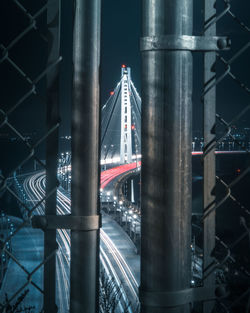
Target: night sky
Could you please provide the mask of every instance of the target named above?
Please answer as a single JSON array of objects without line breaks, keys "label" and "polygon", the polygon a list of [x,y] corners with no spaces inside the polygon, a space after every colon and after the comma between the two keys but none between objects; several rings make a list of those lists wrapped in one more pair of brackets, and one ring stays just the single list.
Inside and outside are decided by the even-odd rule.
[{"label": "night sky", "polygon": [[[125,64],[132,69],[132,79],[139,92],[141,91],[139,42],[141,30],[141,1],[129,0],[123,1],[107,0],[102,2],[102,31],[101,54],[101,105],[105,103],[111,90],[113,90],[120,78],[121,65]],[[73,22],[71,1],[62,1],[63,6],[62,45],[62,50],[64,58],[62,65],[61,96],[61,116],[62,120],[61,135],[69,135],[70,129],[71,88],[72,66],[72,28]],[[9,53],[10,57],[21,66],[25,73],[33,79],[44,69],[46,58],[46,46],[33,30],[21,40]],[[10,121],[14,123],[22,133],[35,131],[42,134],[45,126],[45,101],[44,92],[45,82],[41,81],[38,85],[38,94],[29,98],[10,116]],[[242,89],[239,85],[228,76],[217,87],[217,112],[228,121],[235,117],[238,112],[249,104],[249,93]],[[30,86],[10,65],[5,62],[0,65],[1,94],[0,94],[1,108],[5,109],[17,101]],[[1,36],[1,42],[6,46],[28,25],[28,21],[12,1],[1,0],[1,16],[0,20]],[[230,16],[226,15],[218,23],[216,32],[220,35],[228,35],[232,41],[232,49],[221,54],[225,59],[229,59],[243,46],[249,41],[249,33],[240,27]],[[202,130],[202,107],[201,98],[203,81],[202,60],[202,53],[194,53],[193,100],[193,127],[194,131]],[[231,65],[231,70],[238,80],[249,86],[250,82],[248,67],[249,67],[249,48]],[[231,0],[232,11],[244,22],[249,25],[250,1]],[[203,14],[202,1],[194,0],[194,35],[202,35],[202,18]],[[44,0],[33,1],[29,0],[20,1],[33,15],[44,2]],[[236,124],[243,127],[249,126],[250,115],[247,111]],[[217,1],[218,15],[224,8],[224,1]],[[218,77],[225,71],[225,67],[218,63],[217,70]],[[43,28],[47,16],[42,16],[38,21],[39,27]],[[6,129],[1,129],[0,132],[6,132]]]},{"label": "night sky", "polygon": [[[102,30],[102,103],[104,103],[110,92],[120,78],[120,66],[124,63],[132,68],[132,79],[140,93],[141,88],[140,79],[140,59],[139,42],[141,27],[140,1],[132,1],[134,0],[122,1],[109,0],[103,1]],[[237,113],[249,104],[249,94],[245,91],[240,89],[238,85],[229,76],[217,87],[217,112],[222,115],[228,121],[234,118]],[[222,52],[222,56],[229,59],[243,46],[249,41],[249,33],[243,30],[230,16],[226,15],[217,23],[217,34],[231,37],[232,43],[231,51]],[[203,112],[202,107],[201,98],[203,82],[203,71],[202,73],[203,58],[201,53],[194,53],[193,102],[193,129],[196,131],[202,129]],[[246,71],[246,66],[249,66],[250,48],[232,64],[232,72],[237,76],[239,80],[250,86],[250,80],[248,71]],[[250,1],[234,0],[230,1],[232,12],[244,22],[248,25],[250,22],[249,14],[250,10]],[[202,22],[203,14],[202,1],[198,0],[194,0],[194,28],[193,33],[196,35],[202,35]],[[237,125],[244,127],[249,126],[250,114],[246,112]],[[224,1],[217,1],[217,8],[219,14],[225,8]],[[217,69],[218,73],[218,77],[225,71],[225,67],[218,65]]]},{"label": "night sky", "polygon": [[[120,77],[120,67],[123,63],[132,68],[132,79],[137,89],[141,92],[139,39],[141,35],[141,1],[136,1],[132,0],[124,1],[109,0],[102,2],[102,82],[101,90],[102,94],[102,104],[105,103],[110,91],[114,88]],[[217,112],[223,116],[227,121],[231,121],[238,113],[238,112],[249,104],[249,93],[241,89],[237,83],[228,76],[218,85],[217,92]],[[221,53],[225,59],[229,59],[243,46],[249,41],[249,33],[245,31],[242,27],[227,14],[217,24],[217,34],[231,37],[232,43],[231,50]],[[202,108],[201,97],[203,86],[203,57],[202,53],[194,53],[193,100],[193,131],[202,130],[203,112]],[[245,66],[249,65],[250,49],[247,49],[231,66],[232,71],[240,81],[250,86],[250,78]],[[244,22],[248,25],[250,24],[249,11],[250,13],[250,2],[241,0],[230,0],[232,12]],[[198,0],[194,0],[194,26],[193,33],[196,35],[202,35],[203,19],[203,10],[202,1]],[[246,127],[250,125],[250,115],[247,111],[239,121],[236,126]],[[222,12],[225,8],[224,1],[217,1],[217,7],[218,13]],[[217,69],[218,77],[225,71],[225,67],[218,64]]]},{"label": "night sky", "polygon": [[[102,2],[102,32],[101,55],[101,100],[102,106],[107,99],[111,90],[115,87],[120,78],[120,68],[123,63],[132,68],[132,79],[139,92],[141,91],[139,42],[141,29],[141,1],[129,0],[123,1],[107,0]],[[63,74],[61,108],[63,124],[61,130],[66,136],[70,131],[70,102],[71,98],[70,91],[72,70],[71,66],[72,52],[72,28],[73,20],[71,14],[73,5],[68,1],[62,1],[64,8],[64,23],[62,27],[62,47],[65,58],[62,69]],[[227,77],[217,88],[217,111],[225,116],[226,120],[231,120],[237,113],[249,103],[249,95],[240,89],[231,78]],[[36,50],[37,45],[43,45],[42,41],[35,38],[35,34],[31,33],[22,40],[15,48],[11,50],[10,54],[33,79],[45,63],[45,54]],[[1,4],[1,43],[8,44],[29,22],[11,1],[3,0]],[[6,64],[1,64],[1,102],[3,106],[16,100],[22,93],[23,88],[27,87],[22,78]],[[230,16],[226,15],[217,24],[217,34],[230,36],[232,43],[232,50],[221,53],[227,60],[249,40],[249,33],[243,30]],[[202,53],[194,53],[194,59],[193,122],[194,130],[201,129],[202,113],[202,105],[200,101],[202,90]],[[29,126],[39,128],[44,124],[44,105],[41,97],[27,101],[12,117],[16,124],[27,117],[27,112],[36,117],[28,122],[22,130],[27,131]],[[232,72],[244,83],[249,86],[250,80],[245,66],[249,66],[249,48],[231,65]],[[231,0],[232,11],[244,22],[249,25],[250,1]],[[201,35],[202,31],[202,18],[203,14],[202,1],[194,0],[194,34]],[[35,12],[44,1],[21,0],[21,3],[27,7],[31,8],[31,13]],[[217,1],[218,14],[224,9],[224,1]],[[247,125],[250,118],[248,113],[241,121],[241,125]],[[224,71],[225,67],[218,65],[217,70],[218,76]],[[36,109],[30,113],[30,109],[36,101]],[[40,126],[37,122],[31,123],[37,119],[41,121]],[[29,53],[27,54],[27,45],[29,45]],[[15,87],[15,93],[11,92]]]},{"label": "night sky", "polygon": [[131,68],[132,72],[132,80],[139,91],[140,89],[140,59],[139,42],[141,26],[140,1],[129,0],[123,1],[107,0],[109,1],[103,1],[102,8],[103,8],[102,15],[102,100],[104,101],[109,95],[109,91],[116,86],[116,84],[120,79],[120,68],[123,63]]},{"label": "night sky", "polygon": [[[121,65],[124,64],[132,69],[132,79],[139,92],[140,90],[140,59],[139,42],[141,27],[140,2],[132,0],[122,1],[109,0],[107,1],[102,1],[102,10],[101,51],[101,106],[107,101],[109,94],[115,87],[119,81],[121,76]],[[68,12],[71,8],[69,1],[64,2],[67,25],[63,25],[62,31],[64,38],[62,36],[62,45],[66,60],[63,64],[66,75],[71,71],[70,65],[71,55],[72,52],[69,45],[69,41],[72,40],[70,33],[72,29],[72,19],[69,17]],[[65,134],[69,133],[70,129],[70,122],[68,118],[70,111],[70,98],[66,95],[62,99],[62,114],[63,122],[62,133]],[[71,87],[69,87],[69,81],[65,80],[62,82],[64,91]]]}]

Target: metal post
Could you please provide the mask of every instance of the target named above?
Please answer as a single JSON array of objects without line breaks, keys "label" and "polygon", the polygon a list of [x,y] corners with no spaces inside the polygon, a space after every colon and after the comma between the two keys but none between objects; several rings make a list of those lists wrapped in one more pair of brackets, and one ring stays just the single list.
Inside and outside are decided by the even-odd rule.
[{"label": "metal post", "polygon": [[99,290],[99,205],[98,197],[99,185],[99,81],[100,53],[100,24],[101,0],[75,0],[74,27],[73,58],[73,67],[74,71],[73,80],[72,134],[72,183],[71,187],[72,211],[72,216],[83,217],[87,222],[85,229],[71,231],[71,278],[70,313],[90,312],[98,312],[99,304],[98,294]]},{"label": "metal post", "polygon": [[[192,108],[192,56],[190,51],[176,49],[177,41],[173,47],[147,50],[142,52],[142,215],[141,260],[141,283],[140,290],[141,312],[146,313],[179,313],[190,312],[190,302],[192,302],[192,292],[189,288],[191,276],[190,272],[191,266],[190,246],[191,242],[191,176]],[[193,11],[192,0],[143,0],[143,28],[143,37],[153,37],[161,46],[161,42],[165,37],[167,43],[169,35],[173,41],[179,35],[192,35],[192,17]]]},{"label": "metal post", "polygon": [[[216,137],[215,133],[216,115],[216,87],[210,88],[216,81],[215,73],[213,69],[216,61],[216,52],[204,52],[204,85],[206,86],[204,89],[204,148],[203,162],[204,180],[203,189],[204,194],[203,198],[204,212],[205,214],[207,210],[211,210],[210,214],[204,219],[203,227],[204,233],[204,250],[203,273],[205,277],[210,270],[210,266],[213,261],[211,254],[215,246],[215,212],[213,209],[215,206],[215,187],[216,183],[215,153]],[[212,23],[211,17],[216,18],[215,0],[210,0],[208,1],[204,1],[204,26],[205,24],[204,36],[216,36],[216,23]],[[208,277],[204,279],[204,287],[211,292],[207,294],[208,298],[214,298],[215,278],[212,272]],[[204,302],[204,313],[208,313],[212,312],[214,302]]]},{"label": "metal post", "polygon": [[[52,313],[57,312],[57,308],[55,303],[56,285],[56,256],[55,254],[44,264],[44,313]],[[55,130],[49,137],[47,140],[46,155],[46,194],[49,194],[57,185],[57,165],[58,143],[58,130]],[[57,109],[58,99],[56,94],[56,90],[50,90],[50,94],[48,98],[48,110],[47,114],[48,118],[48,128],[53,125],[54,125],[55,121],[58,121],[57,113],[58,113]],[[44,258],[47,258],[56,248],[56,230],[46,230],[44,233]],[[56,190],[50,197],[46,199],[45,214],[48,215],[56,215],[56,199],[57,195]],[[57,112],[52,113],[55,108]]]},{"label": "metal post", "polygon": [[[59,89],[58,66],[48,72],[47,77],[47,86],[48,90],[47,95],[47,129],[50,130],[58,124],[59,118]],[[57,186],[58,145],[59,135],[58,128],[57,127],[49,136],[46,143],[46,196]],[[56,299],[56,255],[54,254],[44,265],[44,313],[53,313],[57,312]],[[60,18],[57,18],[58,23],[52,25],[48,28],[53,38],[53,42],[50,42],[51,48],[48,58],[48,64],[49,64],[59,58],[59,48],[60,44],[59,40],[60,28],[59,30],[60,22]],[[44,258],[46,258],[54,252],[57,246],[56,241],[56,230],[46,230],[44,233]],[[56,1],[51,0],[48,1],[47,14],[47,22],[48,26],[54,19],[56,15],[60,16],[60,0]],[[55,191],[50,197],[46,199],[45,208],[45,215],[56,215],[57,192]]]}]

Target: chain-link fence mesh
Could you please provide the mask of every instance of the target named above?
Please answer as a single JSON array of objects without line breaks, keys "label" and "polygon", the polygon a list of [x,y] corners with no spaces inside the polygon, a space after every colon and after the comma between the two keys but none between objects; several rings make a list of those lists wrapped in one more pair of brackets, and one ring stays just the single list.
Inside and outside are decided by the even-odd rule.
[{"label": "chain-link fence mesh", "polygon": [[[217,31],[224,36],[226,28],[232,41],[231,51],[219,53],[216,57],[216,62],[210,70],[217,73],[205,82],[203,98],[216,87],[217,92],[216,139],[204,146],[205,155],[216,146],[218,150],[237,150],[233,156],[217,156],[216,199],[205,211],[201,221],[194,226],[202,236],[202,225],[210,215],[216,211],[217,221],[215,244],[212,254],[212,261],[198,284],[215,273],[217,299],[214,308],[215,312],[250,312],[250,255],[249,251],[250,239],[250,230],[248,188],[250,181],[250,166],[248,138],[250,139],[250,106],[249,101],[250,85],[248,72],[249,40],[250,31],[243,4],[235,1],[217,1],[217,15],[205,20],[205,32],[217,24]],[[57,121],[49,130],[45,130],[46,116],[42,114],[46,105],[46,76],[56,68],[61,59],[57,57],[51,62],[47,64],[47,51],[50,47],[51,41],[48,36],[47,17],[47,1],[40,0],[31,2],[14,0],[3,2],[2,12],[4,13],[2,29],[8,28],[0,46],[1,52],[0,66],[2,87],[0,117],[1,141],[5,140],[1,151],[2,165],[9,158],[8,166],[2,168],[0,194],[2,200],[0,209],[4,210],[6,201],[16,201],[22,209],[22,219],[18,222],[11,221],[15,226],[7,235],[1,237],[1,283],[4,279],[3,262],[3,255],[17,265],[25,275],[26,280],[19,285],[5,298],[1,296],[1,310],[10,309],[17,298],[22,295],[28,285],[32,285],[42,296],[42,286],[36,283],[33,278],[42,266],[54,255],[56,251],[31,268],[23,265],[10,247],[10,240],[15,240],[25,228],[29,227],[32,214],[51,196],[58,190],[56,185],[34,205],[27,202],[21,190],[13,189],[11,185],[19,183],[13,177],[23,169],[32,170],[34,159],[45,171],[45,150],[44,145],[49,136],[60,127]],[[225,170],[223,165],[234,164]],[[32,121],[28,117],[33,116]]]},{"label": "chain-link fence mesh", "polygon": [[[1,167],[2,171],[0,176],[1,184],[0,188],[1,208],[9,215],[19,216],[20,219],[12,221],[13,229],[6,237],[1,237],[1,254],[7,255],[11,262],[9,266],[8,277],[1,276],[1,283],[6,283],[6,278],[11,287],[8,291],[1,288],[1,312],[11,312],[20,308],[21,302],[27,304],[26,308],[36,301],[35,311],[41,310],[43,292],[41,268],[55,255],[56,249],[43,259],[43,248],[38,252],[38,247],[34,246],[34,251],[29,251],[24,247],[29,244],[30,238],[33,233],[30,227],[32,214],[48,199],[56,194],[57,184],[40,199],[28,202],[23,191],[21,184],[23,180],[18,181],[17,177],[23,170],[32,172],[35,160],[41,170],[46,170],[45,153],[45,144],[60,126],[58,121],[46,128],[46,121],[47,89],[56,72],[57,67],[62,59],[57,55],[53,60],[49,57],[53,44],[53,40],[50,36],[47,20],[48,8],[51,2],[42,0],[36,1],[23,1],[13,0],[1,2],[1,27],[3,31],[0,47],[1,51],[0,67],[1,77],[1,107],[0,111]],[[39,262],[35,263],[30,258],[32,254],[39,254]],[[15,243],[15,247],[19,247],[18,251],[9,249],[9,240]],[[27,252],[26,259],[22,259],[20,252],[23,248],[23,253]],[[30,291],[30,296],[26,298],[28,287]],[[43,239],[42,232],[39,237]],[[27,302],[23,301],[25,297]]]},{"label": "chain-link fence mesh", "polygon": [[[209,229],[204,229],[205,240],[212,235],[213,219],[215,220],[215,239],[213,244],[213,238],[208,239],[211,243],[210,247],[214,246],[208,257],[204,250],[204,269],[201,281],[195,283],[206,286],[206,280],[212,277],[215,281],[215,286],[210,284],[210,287],[216,289],[210,300],[211,306],[204,307],[204,312],[250,312],[250,255],[249,251],[250,239],[249,225],[250,217],[248,190],[250,181],[249,169],[250,171],[249,143],[250,139],[249,88],[250,83],[248,66],[249,62],[249,51],[250,45],[249,38],[250,30],[248,25],[249,19],[245,13],[248,5],[234,1],[225,1],[210,1],[212,7],[216,7],[217,11],[215,15],[211,15],[205,19],[204,29],[205,33],[216,26],[218,35],[227,35],[232,43],[230,51],[216,53],[216,62],[209,67],[205,67],[205,71],[212,73],[204,84],[203,103],[210,92],[216,91],[216,123],[210,128],[210,132],[213,136],[205,144],[203,151],[204,164],[209,153],[214,154],[214,149],[217,149],[216,162],[216,177],[210,177],[214,174],[204,174],[204,180],[209,179],[215,182],[213,190],[204,190],[204,198],[209,191],[210,201],[204,208],[203,216],[200,222],[194,224],[194,233],[199,237],[202,233],[203,225],[208,225]],[[200,313],[201,307],[197,306],[194,311]]]}]

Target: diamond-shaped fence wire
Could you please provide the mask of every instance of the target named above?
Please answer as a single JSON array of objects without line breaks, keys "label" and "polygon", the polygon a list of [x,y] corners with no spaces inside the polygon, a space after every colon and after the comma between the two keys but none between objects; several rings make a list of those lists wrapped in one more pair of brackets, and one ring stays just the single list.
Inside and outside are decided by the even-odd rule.
[{"label": "diamond-shaped fence wire", "polygon": [[[14,221],[8,221],[8,217],[2,215],[0,225],[7,225],[6,230],[1,226],[1,241],[0,250],[1,277],[0,285],[3,281],[8,262],[15,263],[17,268],[25,274],[25,278],[7,297],[1,296],[0,310],[11,311],[11,307],[23,296],[30,285],[37,290],[39,294],[43,294],[42,285],[37,284],[33,279],[44,264],[54,255],[55,251],[45,259],[41,259],[33,268],[28,268],[16,257],[15,252],[11,247],[17,236],[29,226],[32,214],[45,203],[45,199],[56,193],[57,185],[40,199],[35,201],[27,201],[22,184],[24,179],[19,176],[21,168],[31,171],[34,160],[39,166],[41,170],[45,170],[45,157],[44,148],[45,142],[50,135],[58,129],[60,123],[56,123],[47,131],[45,127],[46,116],[41,116],[46,107],[46,75],[61,62],[60,56],[47,65],[47,51],[49,47],[47,31],[47,1],[40,0],[26,5],[26,1],[10,0],[3,2],[3,12],[8,18],[2,18],[2,27],[6,32],[0,44],[1,57],[0,62],[1,83],[0,128],[1,141],[4,139],[12,143],[1,148],[1,158],[8,158],[10,166],[5,168],[0,168],[0,212],[6,208],[2,207],[7,199],[21,208],[21,218],[18,222]],[[240,128],[244,129],[245,135],[250,134],[250,103],[249,54],[250,44],[249,37],[250,33],[249,22],[246,18],[243,2],[236,1],[220,0],[217,4],[217,15],[205,22],[205,31],[217,24],[217,32],[224,34],[225,26],[229,29],[227,34],[232,41],[231,51],[219,52],[214,67],[215,77],[205,83],[203,98],[211,89],[216,88],[217,94],[217,103],[216,126],[217,131],[216,146],[218,150],[232,150],[236,152],[240,160],[237,170],[226,175],[221,172],[217,163],[218,170],[216,176],[216,199],[214,204],[206,210],[198,227],[202,228],[202,223],[209,217],[212,212],[216,212],[218,223],[216,231],[215,246],[212,255],[213,261],[202,278],[204,280],[209,276],[215,273],[216,283],[216,299],[214,312],[232,312],[237,313],[250,311],[250,210],[249,203],[250,169],[250,148],[236,130]],[[208,151],[212,146],[204,146],[204,152]],[[19,23],[15,25],[15,17]],[[35,118],[29,119],[31,115]]]},{"label": "diamond-shaped fence wire", "polygon": [[[6,203],[8,203],[7,215],[20,215],[19,219],[11,220],[11,227],[6,236],[1,236],[1,256],[5,256],[4,262],[8,259],[12,264],[13,273],[8,273],[8,279],[14,282],[12,290],[5,294],[6,290],[2,290],[1,294],[0,307],[1,312],[11,312],[21,308],[29,288],[33,287],[37,290],[36,297],[40,298],[40,306],[42,302],[43,287],[41,279],[34,278],[48,260],[55,254],[56,250],[43,260],[43,249],[39,252],[26,251],[29,253],[40,254],[35,263],[25,261],[16,256],[16,250],[10,250],[10,242],[24,246],[19,249],[25,248],[26,242],[29,246],[31,217],[40,206],[44,206],[45,200],[56,193],[57,186],[55,186],[40,199],[36,201],[28,201],[22,187],[23,179],[21,173],[23,168],[27,172],[32,172],[34,162],[39,165],[40,170],[45,170],[45,141],[59,128],[59,122],[55,123],[50,129],[46,129],[46,115],[42,112],[46,112],[46,78],[49,73],[53,72],[61,60],[59,56],[51,62],[47,63],[49,44],[47,22],[47,10],[48,2],[41,0],[32,2],[13,0],[1,2],[1,23],[5,30],[0,44],[1,56],[0,60],[1,86],[0,124],[1,146],[1,167],[3,166],[0,177],[0,200],[1,210],[6,210]],[[0,284],[4,282],[5,276],[3,272]],[[42,307],[35,307],[36,311]],[[4,259],[1,257],[1,265]],[[29,299],[35,295],[33,293]]]},{"label": "diamond-shaped fence wire", "polygon": [[[215,87],[217,92],[216,103],[216,149],[220,151],[231,150],[231,154],[221,156],[217,153],[216,194],[215,203],[208,207],[204,212],[201,224],[209,217],[212,212],[216,212],[216,230],[215,247],[212,252],[212,262],[203,274],[203,281],[209,276],[215,274],[216,283],[215,288],[216,300],[213,312],[250,312],[250,221],[249,194],[250,172],[249,137],[250,117],[249,113],[250,105],[250,97],[249,54],[250,44],[249,37],[250,33],[249,22],[244,11],[244,4],[236,1],[216,1],[217,15],[205,22],[205,31],[216,24],[217,34],[221,32],[229,37],[232,42],[231,50],[218,53],[214,67],[215,76],[204,84],[204,96]],[[214,144],[210,142],[204,148],[205,155]],[[223,172],[223,164],[230,164],[230,168]]]}]

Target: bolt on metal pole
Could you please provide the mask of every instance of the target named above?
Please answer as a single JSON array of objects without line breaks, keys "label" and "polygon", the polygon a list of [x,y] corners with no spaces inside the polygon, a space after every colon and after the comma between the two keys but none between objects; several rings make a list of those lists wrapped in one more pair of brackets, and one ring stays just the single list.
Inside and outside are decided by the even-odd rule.
[{"label": "bolt on metal pole", "polygon": [[[141,254],[141,281],[140,290],[141,312],[146,313],[182,313],[190,312],[190,302],[192,291],[190,290],[191,268],[190,246],[191,242],[191,203],[192,193],[191,186],[192,180],[191,165],[192,119],[192,56],[190,51],[176,50],[177,41],[171,50],[161,49],[142,50],[142,186],[142,221]],[[193,7],[192,0],[142,0],[143,21],[142,32],[144,37],[150,37],[161,45],[164,36],[167,41],[170,35],[172,40],[181,35],[192,35],[192,23]]]},{"label": "bolt on metal pole", "polygon": [[[57,187],[57,177],[58,155],[59,133],[58,127],[55,127],[59,122],[59,67],[58,65],[50,70],[47,75],[47,125],[47,130],[55,129],[48,137],[46,143],[46,195],[50,194],[53,189],[56,191],[45,200],[45,215],[56,215],[57,199],[57,193],[55,188]],[[44,313],[57,313],[56,298],[56,253],[44,264]],[[49,26],[57,14],[60,17],[60,0],[49,0],[47,8],[47,18],[48,30],[53,37],[53,42],[51,42],[51,49],[48,58],[48,64],[49,64],[59,58],[60,40],[60,18],[57,19],[57,23],[53,25]],[[44,258],[48,257],[57,249],[56,236],[56,230],[45,230],[44,235]]]},{"label": "bolt on metal pole", "polygon": [[[211,264],[213,261],[211,254],[215,246],[215,212],[213,209],[215,206],[216,167],[215,153],[216,139],[215,129],[216,123],[216,87],[210,88],[216,82],[216,76],[214,71],[214,67],[216,60],[216,52],[204,52],[204,86],[205,84],[203,101],[204,109],[204,143],[203,166],[203,175],[204,179],[203,188],[203,198],[204,214],[208,210],[212,210],[204,220],[203,225],[204,239],[203,237],[204,245],[203,275],[207,277],[203,280],[204,287],[211,293],[207,295],[210,299],[214,297],[215,283],[215,277],[213,272],[208,277],[207,272],[209,272]],[[216,23],[212,23],[211,17],[215,19],[216,15],[215,0],[210,0],[208,1],[204,1],[204,36],[216,36]],[[212,312],[214,302],[204,302],[204,313],[208,313]],[[207,23],[211,23],[211,24],[207,29]],[[207,93],[207,89],[211,89]]]},{"label": "bolt on metal pole", "polygon": [[[71,267],[70,272],[71,276],[70,313],[90,312],[98,312],[99,308],[99,234],[99,203],[98,199],[99,185],[99,113],[100,109],[99,100],[100,41],[101,0],[75,0],[74,25],[73,56],[73,91],[72,124],[72,174],[71,197],[72,205],[71,212],[72,216],[82,217],[86,221],[86,225],[80,230],[71,230]],[[98,226],[93,225],[98,223]]]}]

